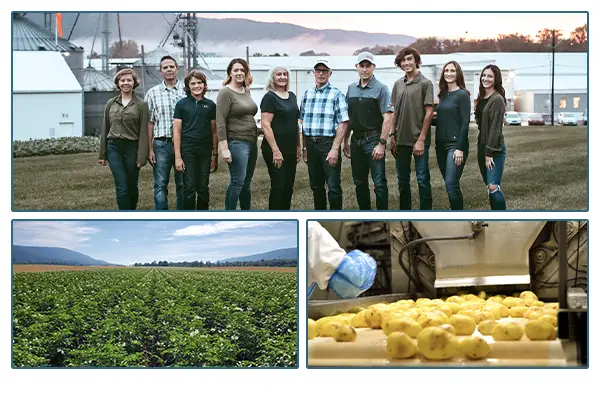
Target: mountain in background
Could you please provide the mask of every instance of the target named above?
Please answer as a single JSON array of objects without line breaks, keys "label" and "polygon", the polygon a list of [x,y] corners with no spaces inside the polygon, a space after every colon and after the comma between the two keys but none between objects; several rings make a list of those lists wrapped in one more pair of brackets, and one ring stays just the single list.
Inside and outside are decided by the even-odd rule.
[{"label": "mountain in background", "polygon": [[298,260],[298,248],[284,248],[262,253],[245,256],[241,257],[237,257],[220,260],[220,262],[237,262],[250,261],[273,260],[277,259],[288,260]]},{"label": "mountain in background", "polygon": [[26,246],[12,245],[12,264],[46,264],[61,265],[84,266],[104,266],[117,265],[101,260],[97,260],[82,253],[62,248],[56,247]]},{"label": "mountain in background", "polygon": [[[258,22],[246,19],[235,18],[221,19],[198,18],[198,45],[203,53],[215,52],[227,56],[245,55],[247,45],[251,54],[256,52],[267,53],[286,53],[293,57],[304,51],[326,52],[331,55],[352,55],[355,50],[368,46],[383,45],[400,45],[405,46],[415,41],[415,37],[406,35],[379,33],[371,33],[334,29],[318,30],[287,23]],[[169,28],[169,22],[175,20],[175,14],[167,13],[119,13],[120,28],[122,40],[134,40],[145,47],[146,52],[153,50],[165,38]],[[98,25],[98,34],[94,46],[94,52],[101,53],[103,22],[98,13],[81,13],[74,28],[73,26],[78,13],[63,13],[63,35],[66,39],[73,28],[70,41],[85,48],[86,53],[90,52],[94,35]],[[116,13],[111,13],[109,20],[110,44],[120,39]],[[43,27],[44,23],[44,13],[27,13],[26,17]],[[165,46],[167,50],[175,52],[182,50],[171,46],[173,33]],[[50,19],[54,31],[54,15]]]}]

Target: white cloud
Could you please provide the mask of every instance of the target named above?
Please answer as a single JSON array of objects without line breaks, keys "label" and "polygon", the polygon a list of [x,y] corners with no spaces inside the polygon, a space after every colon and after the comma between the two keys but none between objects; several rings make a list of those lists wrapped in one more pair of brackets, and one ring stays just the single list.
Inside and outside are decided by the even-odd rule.
[{"label": "white cloud", "polygon": [[193,236],[197,237],[202,236],[206,236],[244,229],[250,229],[254,228],[272,226],[280,222],[278,221],[221,221],[213,224],[193,225],[180,229],[176,230],[173,235],[182,237],[189,236]]},{"label": "white cloud", "polygon": [[112,238],[110,239],[109,240],[109,241],[117,243],[120,243],[120,240],[117,238]]},{"label": "white cloud", "polygon": [[84,246],[84,243],[90,240],[92,236],[101,230],[94,227],[88,226],[85,221],[14,221],[13,244],[18,245],[51,246],[72,249]]}]

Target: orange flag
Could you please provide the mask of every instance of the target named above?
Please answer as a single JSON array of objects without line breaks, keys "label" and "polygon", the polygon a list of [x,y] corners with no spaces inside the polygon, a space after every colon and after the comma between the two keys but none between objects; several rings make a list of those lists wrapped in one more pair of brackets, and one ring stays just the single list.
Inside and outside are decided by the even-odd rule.
[{"label": "orange flag", "polygon": [[58,35],[58,36],[62,38],[63,34],[62,29],[62,13],[56,13],[56,24]]}]

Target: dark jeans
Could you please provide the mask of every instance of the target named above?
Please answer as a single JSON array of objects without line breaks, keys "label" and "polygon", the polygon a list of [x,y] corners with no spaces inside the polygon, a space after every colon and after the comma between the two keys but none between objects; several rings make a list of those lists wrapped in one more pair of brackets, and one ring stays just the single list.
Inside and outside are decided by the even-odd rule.
[{"label": "dark jeans", "polygon": [[[334,137],[305,137],[307,153],[307,165],[308,169],[310,186],[313,193],[314,203],[315,210],[327,210],[327,197],[328,197],[330,210],[341,210],[343,206],[341,180],[341,165],[343,155],[338,150],[338,162],[334,167],[330,166],[326,159],[334,141]],[[327,184],[328,191],[326,196],[325,184]]]},{"label": "dark jeans", "polygon": [[296,173],[297,161],[297,153],[283,153],[283,162],[280,168],[276,168],[273,164],[273,152],[268,144],[263,138],[262,152],[268,171],[270,177],[271,185],[269,197],[269,210],[290,210]]},{"label": "dark jeans", "polygon": [[232,162],[229,166],[230,176],[230,183],[226,191],[225,206],[225,210],[236,210],[239,199],[240,209],[247,210],[251,210],[251,184],[256,164],[258,153],[258,147],[256,142],[252,142],[240,140],[228,140],[228,147],[231,153],[232,158]]},{"label": "dark jeans", "polygon": [[430,180],[429,162],[429,145],[425,144],[424,155],[420,156],[413,156],[413,147],[401,145],[397,147],[396,164],[396,169],[398,177],[399,196],[400,210],[412,210],[412,202],[410,182],[411,164],[411,159],[414,157],[416,176],[419,189],[420,210],[432,210],[432,192]]},{"label": "dark jeans", "polygon": [[445,183],[451,210],[464,210],[463,198],[460,186],[460,179],[466,163],[468,155],[468,149],[463,150],[463,163],[459,166],[456,165],[453,157],[456,146],[451,145],[447,145],[443,143],[436,143],[436,157],[439,168]]},{"label": "dark jeans", "polygon": [[371,210],[371,203],[368,176],[370,170],[374,186],[374,190],[376,198],[376,206],[377,210],[388,210],[388,190],[385,166],[385,158],[378,160],[373,160],[372,154],[373,150],[379,143],[380,134],[376,134],[369,137],[357,138],[353,135],[350,144],[352,173],[353,179],[356,189],[357,202],[360,210]]},{"label": "dark jeans", "polygon": [[[494,167],[490,170],[487,169],[485,163],[485,145],[478,144],[478,162],[481,174],[485,185],[488,186],[488,192],[491,210],[506,210],[506,202],[504,194],[501,190],[501,183],[503,172],[506,155],[506,148],[504,144],[501,150],[493,155]],[[493,191],[489,191],[489,185],[495,185],[498,187]]]},{"label": "dark jeans", "polygon": [[107,160],[114,179],[116,191],[116,199],[119,210],[135,210],[137,206],[139,194],[138,189],[139,168],[137,166],[138,141],[134,141],[125,139],[109,139],[107,145]]},{"label": "dark jeans", "polygon": [[192,149],[188,150],[182,149],[182,157],[185,168],[183,175],[184,207],[185,210],[209,210],[209,183],[210,169],[212,158],[212,145],[208,144],[204,148]]},{"label": "dark jeans", "polygon": [[172,140],[165,140],[153,139],[153,150],[155,154],[156,163],[153,168],[154,182],[154,198],[156,210],[168,210],[168,187],[171,169],[173,169],[176,189],[176,206],[177,210],[184,210],[183,173],[175,171],[175,163],[174,146]]}]

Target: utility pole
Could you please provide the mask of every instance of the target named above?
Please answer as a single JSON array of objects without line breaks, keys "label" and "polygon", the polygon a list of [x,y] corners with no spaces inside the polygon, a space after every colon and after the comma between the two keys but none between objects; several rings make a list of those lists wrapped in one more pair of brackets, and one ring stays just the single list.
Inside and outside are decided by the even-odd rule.
[{"label": "utility pole", "polygon": [[103,32],[102,51],[103,55],[102,60],[102,71],[107,74],[109,69],[110,47],[109,42],[110,31],[109,26],[109,21],[110,13],[103,13]]},{"label": "utility pole", "polygon": [[249,61],[249,46],[246,46],[246,60],[248,64],[250,64]]},{"label": "utility pole", "polygon": [[552,33],[552,64],[551,97],[551,125],[554,126],[554,92],[555,70],[555,58],[556,36],[555,31],[553,28]]}]

